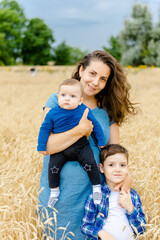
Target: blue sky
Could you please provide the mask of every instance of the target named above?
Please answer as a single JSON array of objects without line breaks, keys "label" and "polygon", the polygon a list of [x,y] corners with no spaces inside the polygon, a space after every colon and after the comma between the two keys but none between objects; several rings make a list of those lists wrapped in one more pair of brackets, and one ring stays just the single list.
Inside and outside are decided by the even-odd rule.
[{"label": "blue sky", "polygon": [[152,13],[153,21],[156,22],[158,18],[158,7],[160,10],[160,0],[143,0],[139,1],[133,0],[17,0],[24,10],[26,17],[30,19],[31,18],[38,17],[44,20],[45,23],[52,29],[54,37],[56,41],[54,44],[55,46],[59,44],[65,39],[66,43],[72,46],[81,48],[81,50],[89,50],[102,49],[102,47],[108,45],[108,41],[111,35],[116,36],[120,31],[123,28],[124,20],[130,16],[131,10],[134,3],[140,2],[147,5],[151,13]]}]

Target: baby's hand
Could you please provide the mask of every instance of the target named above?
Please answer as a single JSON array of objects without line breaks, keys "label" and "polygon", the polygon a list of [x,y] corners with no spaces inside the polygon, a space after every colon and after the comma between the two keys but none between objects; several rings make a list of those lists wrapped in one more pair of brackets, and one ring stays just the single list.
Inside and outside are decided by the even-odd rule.
[{"label": "baby's hand", "polygon": [[127,193],[123,191],[120,192],[119,198],[119,202],[120,206],[124,208],[130,213],[132,213],[134,207],[133,206],[131,198],[130,192],[131,191],[127,190]]},{"label": "baby's hand", "polygon": [[39,151],[40,154],[47,155],[47,152],[45,151]]}]

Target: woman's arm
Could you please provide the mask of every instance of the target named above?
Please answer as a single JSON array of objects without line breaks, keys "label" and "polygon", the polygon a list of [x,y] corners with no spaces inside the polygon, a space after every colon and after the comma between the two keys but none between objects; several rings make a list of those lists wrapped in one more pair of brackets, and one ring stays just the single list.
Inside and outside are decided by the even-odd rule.
[{"label": "woman's arm", "polygon": [[[110,128],[110,138],[108,144],[119,144],[120,140],[119,135],[119,128],[117,124],[115,123],[111,125]],[[128,173],[126,179],[122,182],[116,185],[115,190],[122,190],[126,192],[128,191],[126,190],[130,190],[132,183],[132,178],[130,174],[131,173]]]},{"label": "woman's arm", "polygon": [[110,128],[110,138],[108,144],[119,144],[119,128],[117,124],[115,123],[111,125]]},{"label": "woman's arm", "polygon": [[43,112],[42,119],[42,124],[44,120],[46,115],[51,109],[52,108],[46,107],[45,107]]},{"label": "woman's arm", "polygon": [[[72,129],[62,133],[55,134],[51,134],[49,137],[47,144],[47,154],[53,154],[62,151],[73,144],[74,143],[82,137],[85,136],[89,137],[93,129],[93,127],[92,122],[87,119],[88,111],[88,109],[87,108],[84,112],[82,117],[78,125]],[[46,113],[51,109],[47,107],[44,111],[43,118],[44,120]]]}]

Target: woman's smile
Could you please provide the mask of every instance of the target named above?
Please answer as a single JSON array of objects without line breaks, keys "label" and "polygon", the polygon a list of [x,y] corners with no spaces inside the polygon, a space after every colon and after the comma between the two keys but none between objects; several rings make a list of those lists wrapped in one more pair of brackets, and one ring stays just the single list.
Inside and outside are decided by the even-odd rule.
[{"label": "woman's smile", "polygon": [[89,87],[91,91],[96,91],[97,89],[90,84],[88,84],[88,88]]}]

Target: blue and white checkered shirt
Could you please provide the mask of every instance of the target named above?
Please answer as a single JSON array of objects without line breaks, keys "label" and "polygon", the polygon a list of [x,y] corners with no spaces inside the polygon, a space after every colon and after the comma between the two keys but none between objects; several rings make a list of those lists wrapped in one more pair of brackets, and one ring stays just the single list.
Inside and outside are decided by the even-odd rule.
[{"label": "blue and white checkered shirt", "polygon": [[[93,201],[93,196],[94,195],[90,194],[86,201],[85,206],[84,215],[82,221],[81,227],[81,231],[91,239],[96,240],[98,239],[98,233],[103,227],[105,223],[105,219],[108,217],[109,205],[109,198],[111,190],[110,189],[107,185],[108,184],[104,184],[102,187],[102,200],[100,204],[99,205],[95,205]],[[129,223],[132,228],[135,235],[135,236],[139,234],[143,234],[145,230],[145,225],[146,223],[139,194],[133,189],[131,189],[131,195],[132,203],[134,207],[134,209],[132,213],[128,213],[126,210],[126,215]]]}]

